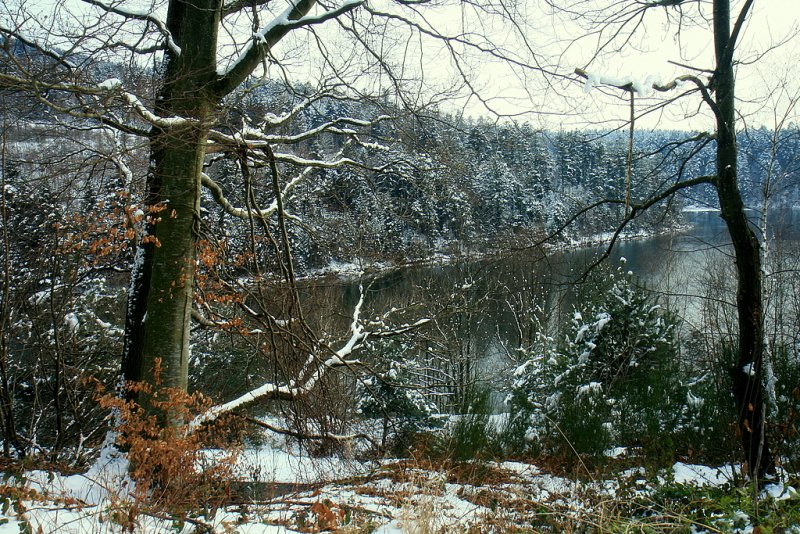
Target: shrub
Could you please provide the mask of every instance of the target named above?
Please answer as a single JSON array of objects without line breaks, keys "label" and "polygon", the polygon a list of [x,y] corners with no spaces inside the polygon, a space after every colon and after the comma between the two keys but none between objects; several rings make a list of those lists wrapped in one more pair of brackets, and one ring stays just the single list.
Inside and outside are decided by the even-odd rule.
[{"label": "shrub", "polygon": [[764,366],[769,370],[765,374],[766,387],[769,399],[773,404],[773,408],[769,415],[773,422],[771,429],[775,442],[779,447],[777,451],[787,462],[786,468],[794,472],[800,470],[800,420],[798,420],[798,411],[800,411],[800,357],[794,347],[784,345],[774,348],[768,357],[770,366]]},{"label": "shrub", "polygon": [[498,456],[498,451],[494,446],[497,436],[497,431],[491,419],[492,409],[490,400],[491,396],[488,390],[472,391],[467,394],[460,414],[456,415],[444,436],[444,443],[447,457],[455,461],[465,461],[474,459],[487,460]]},{"label": "shrub", "polygon": [[451,415],[446,425],[437,433],[433,434],[423,446],[422,452],[431,460],[460,463],[467,463],[474,467],[480,467],[485,461],[505,459],[513,455],[519,455],[520,447],[518,440],[522,439],[511,428],[510,419],[506,418],[506,414],[495,414],[492,399],[492,391],[488,389],[472,389],[465,393],[464,402],[456,414]]},{"label": "shrub", "polygon": [[509,402],[517,420],[527,419],[529,439],[540,439],[547,452],[570,457],[574,452],[597,455],[614,445],[642,446],[650,452],[663,453],[664,447],[671,450],[672,446],[666,438],[682,424],[686,390],[681,381],[679,350],[675,339],[676,319],[659,305],[653,295],[636,285],[633,275],[620,267],[614,272],[599,273],[587,291],[580,295],[570,321],[559,329],[559,343],[541,333],[528,358],[518,369]]},{"label": "shrub", "polygon": [[392,360],[385,371],[376,373],[359,381],[358,388],[358,412],[368,418],[378,418],[381,422],[381,450],[395,454],[405,454],[419,432],[434,425],[433,415],[437,412],[435,405],[424,396],[415,382],[416,362],[412,360]]},{"label": "shrub", "polygon": [[189,394],[180,390],[146,383],[132,383],[127,385],[128,392],[138,397],[139,402],[122,398],[116,394],[100,391],[98,395],[99,405],[115,414],[117,424],[115,429],[117,446],[126,451],[129,464],[129,475],[136,482],[133,505],[134,515],[136,507],[165,512],[179,518],[201,509],[207,515],[225,501],[233,475],[236,451],[226,450],[212,458],[205,450],[224,421],[193,431],[187,424],[210,407],[210,400],[198,393]]}]

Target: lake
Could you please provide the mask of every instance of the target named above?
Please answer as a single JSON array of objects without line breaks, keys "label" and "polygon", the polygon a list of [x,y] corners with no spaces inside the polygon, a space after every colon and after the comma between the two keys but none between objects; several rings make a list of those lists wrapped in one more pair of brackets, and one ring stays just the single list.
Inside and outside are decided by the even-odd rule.
[{"label": "lake", "polygon": [[[497,376],[517,364],[537,332],[569,320],[584,291],[572,285],[604,251],[604,245],[546,254],[535,250],[494,258],[442,265],[403,268],[374,275],[365,280],[365,317],[378,316],[396,307],[400,323],[409,323],[421,317],[435,317],[434,326],[423,329],[388,349],[383,346],[375,353],[390,358],[415,359],[431,371],[431,384],[446,378],[452,382],[449,393],[473,379],[493,384]],[[729,328],[734,315],[735,275],[727,233],[724,223],[717,212],[689,212],[684,230],[648,238],[624,241],[616,245],[599,276],[624,275],[629,271],[639,283],[660,294],[660,303],[682,317],[682,328],[688,332],[699,329],[712,319],[717,328]],[[308,284],[305,297],[311,301],[336,301],[338,320],[332,322],[328,312],[321,326],[345,332],[352,310],[359,298],[359,281],[348,280],[338,284]],[[774,218],[769,244],[770,258],[781,263],[774,270],[794,269],[798,263],[797,247],[800,212],[786,210]]]}]

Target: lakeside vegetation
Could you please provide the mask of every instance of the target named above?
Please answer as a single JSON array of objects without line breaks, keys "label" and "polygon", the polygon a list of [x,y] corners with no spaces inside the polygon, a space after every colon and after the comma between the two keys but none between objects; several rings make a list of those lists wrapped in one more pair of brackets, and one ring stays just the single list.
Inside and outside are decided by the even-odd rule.
[{"label": "lakeside vegetation", "polygon": [[[780,217],[800,206],[800,134],[789,80],[758,95],[735,93],[737,71],[756,64],[754,42],[740,40],[754,2],[658,0],[598,6],[590,0],[549,3],[554,12],[599,39],[596,59],[636,45],[637,22],[658,12],[679,43],[685,24],[708,32],[709,65],[673,63],[682,72],[671,81],[637,80],[545,61],[527,24],[524,2],[367,2],[168,0],[149,11],[92,0],[48,14],[20,3],[0,10],[0,469],[0,531],[177,532],[524,532],[557,531],[792,532],[798,530],[800,367],[800,250],[795,230]],[[624,104],[627,128],[536,129],[520,115],[502,116],[468,64],[501,64],[521,81],[542,80],[541,92],[526,84],[529,112],[567,115],[553,100],[577,89],[586,100]],[[683,209],[718,208],[724,240],[699,233],[711,252],[689,272],[665,271],[680,252],[655,251],[668,282],[646,280],[616,250],[625,235],[667,234],[685,224]],[[678,102],[708,124],[706,131],[641,130],[640,121]],[[360,266],[423,262],[455,257],[449,264],[381,272]],[[492,117],[472,119],[446,104],[477,99]],[[427,64],[436,49],[456,80],[447,88]],[[744,111],[755,101],[772,121],[771,127],[751,128]],[[344,264],[359,266],[347,281],[313,275]],[[457,9],[469,30],[452,35],[445,9]],[[607,244],[594,250],[560,251],[600,235]]]}]

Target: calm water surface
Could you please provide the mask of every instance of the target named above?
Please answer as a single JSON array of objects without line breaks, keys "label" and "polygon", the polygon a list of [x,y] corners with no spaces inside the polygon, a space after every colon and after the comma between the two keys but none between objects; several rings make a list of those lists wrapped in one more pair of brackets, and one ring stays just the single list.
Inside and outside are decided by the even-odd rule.
[{"label": "calm water surface", "polygon": [[[502,367],[513,366],[516,348],[525,346],[536,331],[531,310],[541,309],[540,318],[552,325],[561,324],[571,317],[578,294],[571,285],[606,248],[602,246],[547,254],[532,251],[511,256],[458,264],[407,268],[377,275],[366,282],[365,315],[378,315],[392,308],[407,309],[406,318],[438,316],[436,332],[422,333],[414,349],[421,358],[433,358],[443,350],[459,360],[448,372],[465,372],[491,377]],[[709,283],[723,284],[730,288],[735,280],[728,234],[717,212],[686,213],[687,225],[684,231],[618,243],[607,262],[610,268],[631,271],[638,281],[661,294],[660,302],[682,316],[684,328],[693,328],[703,322],[704,303],[733,302],[733,293],[719,290],[709,293]],[[346,331],[350,315],[359,298],[359,282],[351,280],[327,285],[312,285],[307,288],[309,301],[322,299],[339,309],[336,329]],[[776,257],[795,250],[799,239],[800,211],[787,211],[776,216],[769,245],[771,253]],[[326,314],[322,320],[329,330],[332,326],[330,314]],[[461,368],[468,359],[472,368]]]}]

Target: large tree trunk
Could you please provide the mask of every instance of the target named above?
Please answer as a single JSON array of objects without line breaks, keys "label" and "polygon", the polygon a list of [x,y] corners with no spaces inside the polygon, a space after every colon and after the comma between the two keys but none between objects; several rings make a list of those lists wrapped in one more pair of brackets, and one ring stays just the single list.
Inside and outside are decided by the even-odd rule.
[{"label": "large tree trunk", "polygon": [[726,223],[733,244],[738,278],[737,299],[739,351],[737,364],[733,371],[733,389],[738,417],[738,426],[750,476],[760,480],[765,474],[774,473],[775,465],[766,437],[765,406],[763,400],[762,372],[764,337],[762,279],[760,244],[747,219],[737,180],[737,149],[735,125],[735,84],[731,46],[730,0],[714,0],[714,32],[717,67],[714,76],[717,111],[717,189],[722,217]]},{"label": "large tree trunk", "polygon": [[[153,127],[150,140],[151,156],[145,203],[152,221],[147,224],[144,238],[138,247],[129,290],[123,368],[125,380],[155,383],[154,369],[160,360],[160,385],[186,390],[188,379],[189,338],[199,219],[201,177],[208,133],[218,103],[248,77],[272,47],[293,28],[284,22],[266,26],[255,41],[224,74],[217,74],[217,36],[222,14],[222,0],[170,0],[166,24],[171,37],[162,72],[162,85],[156,99],[156,113],[162,117],[191,119],[177,125],[165,124]],[[316,0],[296,0],[284,15],[286,20],[299,21],[316,5]],[[328,13],[332,17],[355,8],[357,4],[352,2]],[[328,19],[322,15],[317,22]]]},{"label": "large tree trunk", "polygon": [[146,225],[145,236],[138,248],[129,292],[123,369],[124,379],[154,383],[156,363],[160,361],[160,382],[162,386],[186,389],[188,378],[189,338],[199,221],[200,185],[209,119],[213,113],[215,100],[207,90],[216,75],[216,45],[220,11],[220,0],[191,0],[187,2],[171,1],[166,23],[181,53],[171,50],[167,53],[162,86],[157,97],[156,110],[159,116],[190,118],[191,122],[172,127],[154,127],[151,134],[151,156],[145,204],[151,221]]}]

